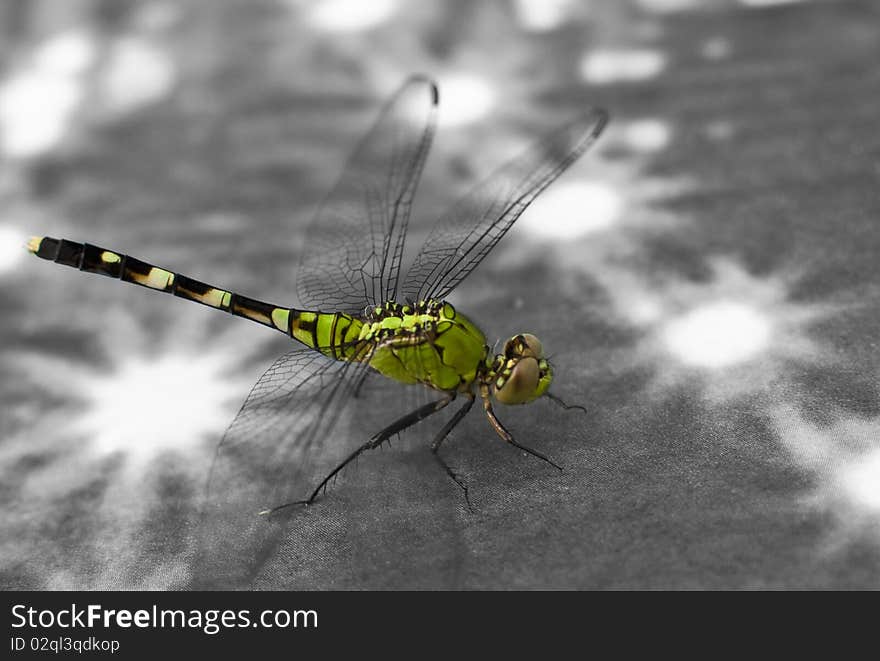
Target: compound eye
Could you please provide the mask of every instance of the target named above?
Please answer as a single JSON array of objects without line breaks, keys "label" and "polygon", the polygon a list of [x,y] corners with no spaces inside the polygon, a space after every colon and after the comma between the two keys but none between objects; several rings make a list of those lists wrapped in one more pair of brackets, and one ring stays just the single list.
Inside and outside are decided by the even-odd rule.
[{"label": "compound eye", "polygon": [[514,336],[506,341],[504,347],[504,355],[508,358],[533,357],[539,360],[543,358],[543,348],[541,343],[536,336],[529,333],[525,333]]},{"label": "compound eye", "polygon": [[540,377],[540,372],[538,361],[530,357],[519,360],[513,368],[510,375],[502,387],[495,392],[496,399],[503,404],[511,405],[529,402],[536,398]]},{"label": "compound eye", "polygon": [[544,357],[543,348],[541,343],[536,336],[528,333],[521,334],[527,349],[522,351],[522,356],[531,356],[540,359]]}]

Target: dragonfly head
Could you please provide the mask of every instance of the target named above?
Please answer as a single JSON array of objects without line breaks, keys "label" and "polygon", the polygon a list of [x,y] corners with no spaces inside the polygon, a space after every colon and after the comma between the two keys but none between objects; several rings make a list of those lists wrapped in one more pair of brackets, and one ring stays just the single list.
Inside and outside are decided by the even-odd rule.
[{"label": "dragonfly head", "polygon": [[547,392],[553,376],[552,369],[544,356],[542,344],[533,334],[524,333],[514,336],[505,342],[503,353],[497,354],[493,360],[491,374],[493,378],[491,385],[494,398],[501,403],[509,405],[530,403]]}]

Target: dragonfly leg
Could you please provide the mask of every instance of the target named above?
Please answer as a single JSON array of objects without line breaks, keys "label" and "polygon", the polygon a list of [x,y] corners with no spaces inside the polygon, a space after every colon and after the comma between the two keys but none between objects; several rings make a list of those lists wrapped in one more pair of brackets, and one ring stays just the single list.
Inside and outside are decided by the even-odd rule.
[{"label": "dragonfly leg", "polygon": [[562,467],[557,464],[541,453],[518,443],[495,415],[491,402],[488,387],[482,384],[481,389],[481,395],[483,402],[484,410],[491,424],[500,437],[515,447],[531,455],[544,461],[562,472]]},{"label": "dragonfly leg", "polygon": [[565,402],[560,398],[549,392],[545,392],[544,396],[548,397],[552,401],[561,407],[566,410],[578,409],[587,414],[587,409],[581,405],[570,405]]},{"label": "dragonfly leg", "polygon": [[464,404],[438,433],[432,443],[431,448],[433,455],[449,477],[462,489],[468,509],[473,511],[469,498],[468,487],[456,474],[439,454],[440,446],[452,430],[469,411],[473,404],[476,396],[470,392],[466,394],[467,401]]},{"label": "dragonfly leg", "polygon": [[366,370],[363,370],[363,373],[358,379],[353,392],[353,398],[360,398],[362,389],[366,380],[370,373]]},{"label": "dragonfly leg", "polygon": [[350,463],[360,456],[363,452],[377,448],[387,441],[390,437],[414,425],[444,408],[455,399],[456,394],[452,393],[440,399],[422,406],[397,420],[393,423],[376,434],[368,441],[359,447],[329,473],[318,485],[306,500],[292,502],[277,506],[264,513],[270,515],[294,505],[310,505],[315,501],[319,494],[326,491],[328,483]]}]

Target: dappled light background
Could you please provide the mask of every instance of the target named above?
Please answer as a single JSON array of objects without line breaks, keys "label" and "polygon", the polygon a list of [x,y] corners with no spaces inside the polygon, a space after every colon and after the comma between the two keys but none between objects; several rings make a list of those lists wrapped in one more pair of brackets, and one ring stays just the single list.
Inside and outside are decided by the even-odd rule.
[{"label": "dappled light background", "polygon": [[[434,2],[307,0],[8,0],[0,5],[0,550],[0,583],[5,588],[186,588],[555,587],[880,587],[880,123],[880,10],[874,2],[771,0],[518,0]],[[200,306],[35,260],[23,248],[31,233],[89,241],[258,299],[291,306],[304,227],[383,101],[412,73],[425,73],[440,81],[439,128],[415,205],[411,244],[418,244],[446,205],[537,136],[591,105],[608,108],[613,120],[595,147],[531,206],[484,264],[456,290],[451,300],[483,327],[491,341],[527,330],[540,336],[556,367],[555,394],[588,410],[566,412],[546,401],[498,412],[519,440],[564,465],[562,474],[503,445],[475,407],[443,452],[470,489],[474,512],[429,457],[430,432],[409,434],[344,474],[319,505],[271,524],[273,543],[236,576],[220,577],[203,564],[200,505],[214,448],[255,380],[290,344],[279,334]],[[399,403],[394,388],[380,387],[372,416],[341,412],[337,434],[364,441]]]}]

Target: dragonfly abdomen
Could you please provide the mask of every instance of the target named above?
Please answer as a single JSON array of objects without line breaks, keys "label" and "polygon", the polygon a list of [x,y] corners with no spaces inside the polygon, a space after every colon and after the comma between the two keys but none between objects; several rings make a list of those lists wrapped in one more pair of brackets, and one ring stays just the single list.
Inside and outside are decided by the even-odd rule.
[{"label": "dragonfly abdomen", "polygon": [[343,313],[326,313],[305,311],[278,306],[240,295],[162,268],[130,256],[90,244],[49,237],[33,237],[28,243],[28,249],[38,257],[86,272],[95,273],[166,293],[251,320],[284,333],[308,346],[338,360],[356,360],[363,347],[357,344],[363,322]]},{"label": "dragonfly abdomen", "polygon": [[90,244],[49,237],[32,237],[27,244],[28,250],[40,258],[75,268],[85,272],[96,273],[196,302],[261,324],[290,335],[291,310],[237,294],[156,266],[133,257]]},{"label": "dragonfly abdomen", "polygon": [[329,313],[290,309],[290,336],[302,343],[321,352],[334,359],[354,361],[363,359],[370,349],[369,343],[361,340],[362,320],[341,312]]}]

